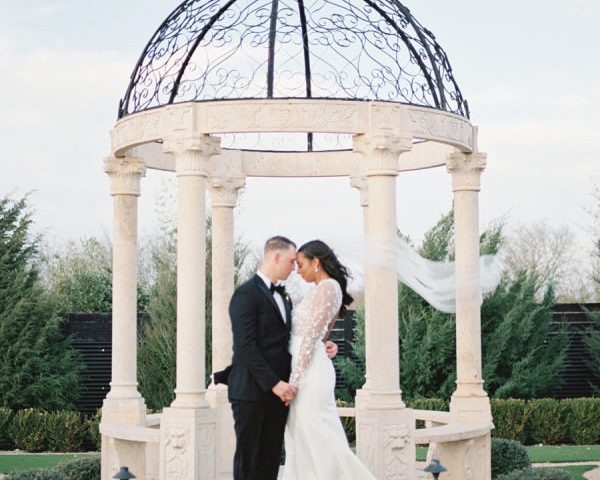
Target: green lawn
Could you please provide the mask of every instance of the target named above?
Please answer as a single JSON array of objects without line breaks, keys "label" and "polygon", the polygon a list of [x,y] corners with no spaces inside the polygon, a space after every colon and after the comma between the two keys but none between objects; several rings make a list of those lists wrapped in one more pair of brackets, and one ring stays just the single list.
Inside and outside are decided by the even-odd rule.
[{"label": "green lawn", "polygon": [[532,463],[554,462],[569,462],[592,461],[600,461],[600,445],[594,445],[590,446],[534,446],[526,447],[530,459]]},{"label": "green lawn", "polygon": [[582,474],[595,468],[595,466],[591,465],[583,465],[581,466],[573,466],[553,467],[560,470],[565,471],[571,475],[572,480],[586,480]]},{"label": "green lawn", "polygon": [[90,456],[94,456],[94,454],[23,454],[16,455],[8,454],[0,455],[0,473],[7,473],[37,468],[41,468],[48,469],[53,467],[58,463],[64,460]]}]

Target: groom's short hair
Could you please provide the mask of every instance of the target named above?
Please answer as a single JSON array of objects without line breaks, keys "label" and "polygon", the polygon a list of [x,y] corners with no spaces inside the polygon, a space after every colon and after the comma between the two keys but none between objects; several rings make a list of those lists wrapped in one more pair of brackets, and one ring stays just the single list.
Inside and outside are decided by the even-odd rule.
[{"label": "groom's short hair", "polygon": [[279,250],[286,250],[291,247],[296,248],[296,244],[288,238],[281,236],[275,236],[270,238],[265,242],[264,251],[265,254],[272,251]]}]

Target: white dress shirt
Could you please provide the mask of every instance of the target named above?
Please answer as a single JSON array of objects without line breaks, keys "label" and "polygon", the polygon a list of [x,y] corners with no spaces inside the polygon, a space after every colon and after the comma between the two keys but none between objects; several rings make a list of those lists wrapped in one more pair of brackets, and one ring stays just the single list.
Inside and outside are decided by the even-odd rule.
[{"label": "white dress shirt", "polygon": [[[276,291],[272,293],[276,302],[278,306],[282,317],[285,323],[287,323],[286,312],[284,301],[280,293]],[[268,289],[270,289],[272,282],[264,273],[259,270],[257,274],[264,282]]]}]

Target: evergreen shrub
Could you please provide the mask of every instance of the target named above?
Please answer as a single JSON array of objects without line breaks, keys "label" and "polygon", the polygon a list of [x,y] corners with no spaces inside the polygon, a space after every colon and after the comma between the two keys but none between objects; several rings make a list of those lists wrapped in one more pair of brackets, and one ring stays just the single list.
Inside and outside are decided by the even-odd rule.
[{"label": "evergreen shrub", "polygon": [[552,445],[568,441],[568,427],[566,421],[566,413],[567,407],[565,402],[549,398],[529,400],[530,414],[528,425],[529,440],[534,444],[541,443],[547,445]]},{"label": "evergreen shrub", "polygon": [[46,426],[47,450],[55,452],[75,452],[80,451],[83,443],[86,430],[86,426],[77,412],[61,411],[47,413]]},{"label": "evergreen shrub", "polygon": [[572,480],[570,474],[564,471],[551,468],[527,468],[518,470],[493,478],[496,480]]},{"label": "evergreen shrub", "polygon": [[521,469],[526,468],[530,466],[530,461],[525,447],[517,441],[512,440],[492,438],[491,451],[492,477],[496,478],[500,475]]},{"label": "evergreen shrub", "polygon": [[66,480],[100,480],[100,457],[95,457],[91,458],[83,458],[65,461],[57,465],[54,469],[60,476],[61,479]]},{"label": "evergreen shrub", "polygon": [[491,399],[491,408],[495,429],[491,432],[494,437],[513,440],[516,440],[522,443],[526,442],[526,427],[531,410],[528,402],[522,399]]},{"label": "evergreen shrub", "polygon": [[59,473],[52,470],[38,469],[33,470],[26,470],[9,474],[6,478],[6,480],[63,480]]},{"label": "evergreen shrub", "polygon": [[101,448],[101,435],[99,430],[99,426],[101,419],[101,409],[98,409],[95,415],[90,417],[86,419],[85,423],[87,430],[88,437],[95,446],[99,452]]},{"label": "evergreen shrub", "polygon": [[568,399],[561,401],[566,408],[566,423],[568,426],[568,442],[580,445],[590,445],[600,443],[600,398],[577,398],[575,399]]},{"label": "evergreen shrub", "polygon": [[10,409],[4,408],[0,408],[0,450],[12,450],[15,448],[14,443],[10,437],[8,430],[12,419],[13,413]]},{"label": "evergreen shrub", "polygon": [[29,452],[41,452],[46,450],[48,441],[47,438],[47,425],[48,413],[44,411],[29,408],[15,412],[8,429],[8,433],[16,448]]}]

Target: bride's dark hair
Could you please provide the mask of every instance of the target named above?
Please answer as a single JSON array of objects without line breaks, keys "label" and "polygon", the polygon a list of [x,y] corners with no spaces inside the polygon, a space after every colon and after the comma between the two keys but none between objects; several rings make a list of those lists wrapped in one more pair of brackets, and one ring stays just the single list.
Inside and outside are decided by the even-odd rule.
[{"label": "bride's dark hair", "polygon": [[312,260],[318,258],[322,267],[328,275],[339,283],[342,291],[342,304],[339,313],[339,317],[343,318],[347,309],[346,307],[352,303],[353,297],[347,291],[347,285],[350,274],[347,268],[341,264],[337,257],[331,248],[321,240],[314,240],[306,243],[298,249],[298,253],[302,253],[307,259]]}]

